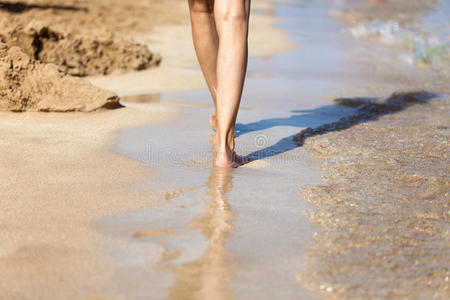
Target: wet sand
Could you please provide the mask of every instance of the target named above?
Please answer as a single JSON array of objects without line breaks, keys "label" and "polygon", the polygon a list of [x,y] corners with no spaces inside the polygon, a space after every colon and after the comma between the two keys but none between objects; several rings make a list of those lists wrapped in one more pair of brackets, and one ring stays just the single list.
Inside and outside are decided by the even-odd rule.
[{"label": "wet sand", "polygon": [[357,113],[328,126],[322,126],[313,131],[303,131],[296,140],[324,161],[321,186],[303,186],[302,193],[315,208],[308,212],[308,218],[323,229],[314,234],[314,239],[309,245],[307,266],[299,272],[299,280],[309,288],[331,299],[366,299],[370,298],[389,299],[446,299],[450,296],[449,283],[449,203],[448,193],[450,185],[448,177],[449,153],[449,95],[439,96],[428,93],[413,92],[394,95],[386,99],[363,104]]}]

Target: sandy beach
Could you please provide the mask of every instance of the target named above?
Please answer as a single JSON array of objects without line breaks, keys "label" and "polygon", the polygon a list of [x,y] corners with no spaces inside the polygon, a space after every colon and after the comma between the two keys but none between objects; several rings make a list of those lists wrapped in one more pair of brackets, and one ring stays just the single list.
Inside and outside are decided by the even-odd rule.
[{"label": "sandy beach", "polygon": [[[445,41],[423,24],[440,17],[438,7],[448,7],[446,1],[412,1],[407,5],[395,0],[380,3],[263,0],[252,3],[249,69],[237,126],[237,151],[254,161],[234,171],[212,169],[211,129],[206,125],[213,106],[194,53],[186,1],[115,1],[32,0],[20,2],[8,1],[0,2],[0,201],[2,209],[0,216],[0,293],[3,299],[330,299],[445,299],[449,298],[448,187],[448,54]],[[441,44],[422,45],[421,37],[431,35]]]}]

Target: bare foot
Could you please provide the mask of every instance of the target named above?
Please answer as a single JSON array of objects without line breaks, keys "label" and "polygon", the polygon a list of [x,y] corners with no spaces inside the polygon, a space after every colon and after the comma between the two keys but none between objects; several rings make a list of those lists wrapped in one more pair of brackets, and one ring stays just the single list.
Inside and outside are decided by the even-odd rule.
[{"label": "bare foot", "polygon": [[226,168],[236,168],[240,166],[249,162],[248,158],[237,155],[234,151],[228,149],[224,151],[218,151],[216,157],[215,164],[217,167]]},{"label": "bare foot", "polygon": [[209,119],[210,125],[214,131],[217,131],[217,121],[216,114],[214,113],[210,115],[210,121]]}]

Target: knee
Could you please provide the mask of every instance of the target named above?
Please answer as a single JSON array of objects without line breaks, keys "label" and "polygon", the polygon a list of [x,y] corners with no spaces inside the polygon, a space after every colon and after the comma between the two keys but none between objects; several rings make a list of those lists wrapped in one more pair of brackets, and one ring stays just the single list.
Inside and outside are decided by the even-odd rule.
[{"label": "knee", "polygon": [[213,12],[213,2],[209,0],[189,0],[189,7],[191,14],[205,14],[203,13],[212,14]]},{"label": "knee", "polygon": [[214,9],[214,16],[216,23],[228,23],[232,22],[243,23],[247,23],[248,19],[248,15],[245,8],[244,1],[223,1],[224,5],[217,5]]}]

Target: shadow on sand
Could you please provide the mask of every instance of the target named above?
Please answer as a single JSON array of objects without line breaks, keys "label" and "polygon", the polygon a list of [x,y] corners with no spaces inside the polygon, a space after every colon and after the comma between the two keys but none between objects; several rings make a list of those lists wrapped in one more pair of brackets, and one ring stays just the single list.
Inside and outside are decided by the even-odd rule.
[{"label": "shadow on sand", "polygon": [[412,92],[395,93],[386,99],[374,98],[340,98],[334,100],[336,104],[324,107],[314,110],[294,110],[292,115],[288,118],[276,118],[266,119],[256,122],[236,125],[236,137],[254,131],[258,131],[270,128],[276,126],[287,126],[302,127],[309,126],[314,123],[314,119],[318,120],[323,119],[324,114],[336,109],[336,105],[341,105],[358,108],[357,112],[348,116],[342,118],[338,121],[320,125],[314,128],[309,127],[301,131],[297,134],[288,136],[280,140],[275,144],[248,154],[247,157],[253,160],[263,159],[284,153],[297,147],[302,146],[307,138],[328,133],[329,132],[344,130],[358,124],[371,121],[375,121],[381,116],[398,112],[412,105],[424,104],[437,95],[424,91]]},{"label": "shadow on sand", "polygon": [[56,5],[34,4],[29,4],[22,2],[10,2],[0,1],[0,10],[3,10],[7,11],[11,13],[22,13],[32,9],[39,9],[43,10],[50,9],[58,10],[75,11],[88,11],[88,9],[83,7],[68,6]]}]

